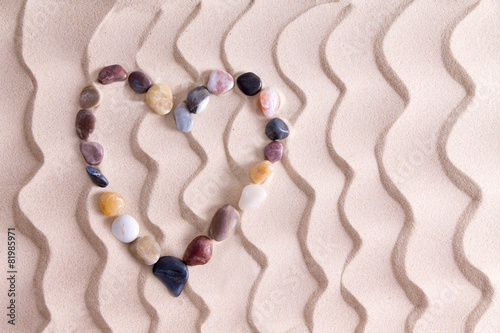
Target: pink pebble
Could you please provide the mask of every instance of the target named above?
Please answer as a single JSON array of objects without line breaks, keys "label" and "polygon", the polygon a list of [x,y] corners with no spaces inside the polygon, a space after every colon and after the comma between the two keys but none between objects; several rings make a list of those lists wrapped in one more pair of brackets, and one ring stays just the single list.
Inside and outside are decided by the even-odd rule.
[{"label": "pink pebble", "polygon": [[226,92],[230,90],[234,87],[234,78],[228,73],[224,71],[220,70],[214,70],[210,75],[209,80],[207,84],[207,88],[210,93],[218,95]]},{"label": "pink pebble", "polygon": [[279,95],[271,88],[264,88],[260,93],[259,99],[260,101],[261,108],[263,113],[266,117],[271,118],[276,114],[279,107],[280,103]]}]

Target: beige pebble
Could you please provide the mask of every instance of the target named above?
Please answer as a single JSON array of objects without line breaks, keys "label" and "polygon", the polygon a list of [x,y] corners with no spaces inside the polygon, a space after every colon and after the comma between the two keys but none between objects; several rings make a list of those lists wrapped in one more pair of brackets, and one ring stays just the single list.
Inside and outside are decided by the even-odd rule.
[{"label": "beige pebble", "polygon": [[160,248],[159,244],[155,241],[153,237],[150,236],[138,237],[134,242],[129,245],[129,249],[134,256],[143,263],[147,265],[153,265],[159,260],[160,256]]},{"label": "beige pebble", "polygon": [[146,101],[153,111],[161,115],[168,114],[171,110],[173,106],[173,98],[172,93],[169,87],[165,85],[161,84],[155,84],[147,91],[146,96]]}]

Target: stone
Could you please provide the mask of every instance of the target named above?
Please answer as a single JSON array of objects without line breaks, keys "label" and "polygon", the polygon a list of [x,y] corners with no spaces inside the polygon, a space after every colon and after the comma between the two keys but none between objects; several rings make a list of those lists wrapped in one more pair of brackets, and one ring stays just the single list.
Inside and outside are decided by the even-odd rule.
[{"label": "stone", "polygon": [[263,113],[266,117],[271,118],[276,114],[280,104],[280,99],[278,94],[271,88],[266,88],[261,91],[259,95],[259,99],[261,107]]},{"label": "stone", "polygon": [[262,183],[272,174],[274,170],[274,166],[273,165],[270,161],[266,160],[257,164],[252,168],[250,172],[250,176],[253,182],[257,184],[261,184]]},{"label": "stone", "polygon": [[100,187],[104,188],[108,186],[109,182],[106,178],[100,171],[100,170],[96,168],[91,166],[86,166],[86,170],[90,178],[94,184]]},{"label": "stone", "polygon": [[150,87],[146,94],[146,101],[152,110],[158,114],[163,115],[168,114],[171,110],[173,106],[173,98],[172,93],[169,87],[165,85],[161,84],[155,84]]},{"label": "stone", "polygon": [[143,263],[147,265],[153,265],[159,260],[161,248],[154,238],[150,236],[144,236],[138,238],[131,243],[130,242],[129,248],[130,252],[139,260]]},{"label": "stone", "polygon": [[129,215],[122,215],[115,218],[111,226],[112,232],[115,237],[119,240],[124,243],[129,243],[135,240],[139,233],[139,225],[137,221],[133,217]]},{"label": "stone", "polygon": [[194,114],[190,112],[186,104],[187,103],[182,102],[177,105],[177,106],[174,111],[174,116],[178,130],[185,133],[189,132],[192,130],[194,123]]},{"label": "stone", "polygon": [[210,259],[212,255],[212,242],[208,237],[204,236],[199,236],[194,238],[188,246],[185,252],[183,257],[183,261],[189,266],[203,265],[207,263]]},{"label": "stone", "polygon": [[161,281],[162,281],[169,291],[172,296],[177,297],[180,295],[184,287],[187,282],[189,275],[188,268],[186,264],[181,260],[177,258],[170,256],[164,256],[159,259],[154,265],[152,270],[154,275]]},{"label": "stone", "polygon": [[226,72],[222,70],[215,70],[211,72],[207,85],[208,91],[212,94],[219,95],[224,93],[230,90],[234,87],[234,80],[233,76]]},{"label": "stone", "polygon": [[84,87],[81,92],[79,101],[80,105],[83,109],[91,108],[96,106],[100,103],[101,95],[99,91],[95,86],[92,85]]},{"label": "stone", "polygon": [[289,134],[289,130],[288,127],[284,121],[279,118],[273,118],[267,125],[265,129],[265,133],[269,139],[273,140],[273,141],[287,138]]},{"label": "stone", "polygon": [[98,82],[105,85],[108,84],[115,82],[122,81],[126,80],[127,76],[127,74],[123,67],[120,65],[117,64],[105,67],[99,72],[98,77]]},{"label": "stone", "polygon": [[236,226],[240,221],[240,214],[232,205],[227,204],[220,208],[219,208],[213,217],[210,225],[209,232],[210,237],[216,241],[221,241],[225,240],[228,236],[232,234]]},{"label": "stone", "polygon": [[243,211],[248,210],[256,206],[260,203],[265,200],[267,196],[267,192],[263,188],[256,184],[250,184],[245,187],[242,192],[239,202],[239,208]]},{"label": "stone", "polygon": [[83,140],[87,140],[94,130],[95,129],[96,119],[95,115],[87,109],[81,109],[77,114],[75,124],[77,134],[79,138]]},{"label": "stone", "polygon": [[96,142],[80,142],[80,150],[82,155],[87,163],[87,164],[92,165],[98,165],[102,160],[104,155],[104,151],[103,146]]},{"label": "stone", "polygon": [[277,141],[273,141],[266,146],[264,150],[264,155],[266,159],[272,163],[274,163],[282,159],[284,148],[281,142]]},{"label": "stone", "polygon": [[105,192],[100,196],[99,201],[99,206],[103,213],[107,216],[116,216],[125,205],[124,198],[120,194],[113,192]]},{"label": "stone", "polygon": [[135,71],[131,73],[130,73],[128,77],[128,82],[130,86],[136,93],[143,94],[147,92],[152,85],[152,81],[151,80],[145,73],[139,71]]},{"label": "stone", "polygon": [[262,86],[262,82],[260,78],[255,74],[251,72],[248,72],[241,75],[237,78],[237,84],[239,88],[245,95],[249,96],[253,96],[257,94],[261,90]]},{"label": "stone", "polygon": [[207,88],[203,86],[199,86],[191,90],[188,94],[186,103],[190,112],[195,114],[199,114],[205,109],[208,104],[210,97],[210,93]]}]

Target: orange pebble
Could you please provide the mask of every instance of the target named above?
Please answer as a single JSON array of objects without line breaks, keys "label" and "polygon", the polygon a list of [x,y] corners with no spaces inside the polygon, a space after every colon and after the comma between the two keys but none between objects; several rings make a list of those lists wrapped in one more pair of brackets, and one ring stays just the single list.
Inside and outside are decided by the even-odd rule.
[{"label": "orange pebble", "polygon": [[272,163],[266,160],[259,163],[252,168],[250,174],[251,178],[254,183],[259,184],[263,183],[272,173],[274,171],[274,167]]},{"label": "orange pebble", "polygon": [[120,194],[113,192],[106,192],[101,195],[99,199],[99,206],[104,214],[107,216],[116,216],[119,212],[125,205],[124,198]]},{"label": "orange pebble", "polygon": [[279,107],[280,103],[279,95],[271,88],[264,88],[260,93],[259,98],[262,111],[265,116],[269,118],[273,117],[276,114]]}]

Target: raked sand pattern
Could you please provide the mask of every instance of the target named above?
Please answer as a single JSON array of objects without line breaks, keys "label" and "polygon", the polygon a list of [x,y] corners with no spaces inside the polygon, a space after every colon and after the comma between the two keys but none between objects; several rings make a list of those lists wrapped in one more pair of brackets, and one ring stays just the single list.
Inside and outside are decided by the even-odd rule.
[{"label": "raked sand pattern", "polygon": [[[267,0],[85,1],[7,0],[0,10],[2,26],[1,103],[2,226],[17,228],[17,316],[15,328],[2,319],[0,331],[28,332],[434,332],[500,332],[500,68],[500,4],[499,0],[449,1],[405,0],[348,2]],[[280,117],[287,120],[292,134],[285,142],[285,156],[266,186],[269,195],[264,203],[242,214],[242,223],[231,238],[215,245],[213,258],[207,265],[191,267],[189,281],[180,298],[173,298],[148,267],[140,264],[110,232],[110,220],[99,212],[96,200],[103,190],[93,186],[86,175],[74,128],[80,90],[95,79],[100,68],[118,62],[128,71],[141,70],[172,89],[176,103],[185,99],[188,89],[206,83],[212,69],[223,69],[235,75],[252,70],[281,95]],[[92,139],[104,145],[105,155],[101,168],[112,184],[107,189],[121,193],[126,199],[126,213],[138,219],[142,234],[155,236],[164,254],[181,257],[189,241],[206,232],[213,213],[225,203],[237,205],[241,189],[249,180],[249,168],[262,159],[266,119],[260,114],[256,98],[247,98],[236,88],[222,96],[213,96],[206,110],[197,117],[192,133],[178,132],[172,115],[158,116],[124,83],[99,86],[104,98],[95,112],[98,125]],[[8,289],[6,279],[1,279],[1,293]]]}]

